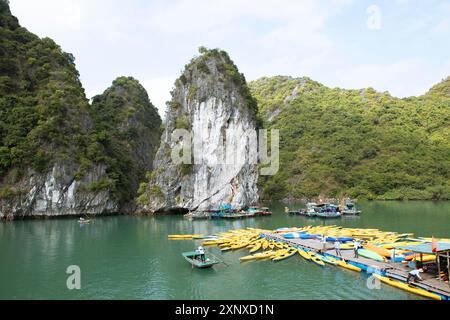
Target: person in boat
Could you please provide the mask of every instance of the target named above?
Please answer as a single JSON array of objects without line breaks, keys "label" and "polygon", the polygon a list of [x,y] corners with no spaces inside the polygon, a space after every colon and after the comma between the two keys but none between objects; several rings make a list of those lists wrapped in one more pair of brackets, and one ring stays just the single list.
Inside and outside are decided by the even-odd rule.
[{"label": "person in boat", "polygon": [[201,245],[196,251],[196,258],[198,258],[203,262],[205,262],[205,251],[203,247]]},{"label": "person in boat", "polygon": [[84,222],[86,220],[82,217],[80,217],[79,220],[80,222]]},{"label": "person in boat", "polygon": [[341,252],[341,244],[339,240],[336,240],[334,244],[335,249],[336,251],[336,255],[340,257],[342,257]]},{"label": "person in boat", "polygon": [[413,279],[413,282],[416,282],[424,280],[420,277],[420,273],[422,273],[424,272],[423,268],[419,268],[421,269],[416,269],[409,272],[406,282],[408,284],[409,284],[411,279]]},{"label": "person in boat", "polygon": [[359,258],[359,256],[358,251],[361,246],[361,243],[359,241],[355,240],[354,245],[354,258]]}]

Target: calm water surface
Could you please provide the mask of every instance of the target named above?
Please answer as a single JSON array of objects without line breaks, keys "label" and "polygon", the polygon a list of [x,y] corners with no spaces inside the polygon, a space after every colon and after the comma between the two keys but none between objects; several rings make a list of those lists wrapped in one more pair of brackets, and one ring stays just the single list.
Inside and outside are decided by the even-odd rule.
[{"label": "calm water surface", "polygon": [[[450,202],[360,202],[358,207],[364,211],[360,217],[348,217],[327,221],[284,214],[284,205],[276,203],[271,206],[275,216],[236,221],[189,221],[179,216],[161,217],[130,217],[126,216],[99,218],[89,225],[81,227],[75,219],[36,221],[20,221],[12,223],[0,223],[0,299],[252,299],[421,299],[419,297],[385,285],[379,290],[369,290],[366,285],[368,275],[330,266],[321,268],[297,256],[277,263],[266,261],[240,264],[239,257],[249,254],[246,250],[222,254],[217,248],[208,249],[224,260],[228,265],[219,265],[210,270],[195,270],[180,256],[183,251],[191,251],[200,242],[167,240],[167,234],[212,234],[231,229],[251,227],[273,229],[281,227],[328,224],[337,224],[347,227],[378,228],[385,231],[412,232],[417,236],[450,237]],[[69,291],[66,286],[66,268],[71,265],[78,265],[81,269],[82,290]]]}]

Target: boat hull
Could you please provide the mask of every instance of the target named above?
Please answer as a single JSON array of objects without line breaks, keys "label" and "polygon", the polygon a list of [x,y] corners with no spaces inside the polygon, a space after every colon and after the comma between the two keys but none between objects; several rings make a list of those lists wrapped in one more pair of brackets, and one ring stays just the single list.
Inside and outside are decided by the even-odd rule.
[{"label": "boat hull", "polygon": [[373,274],[374,277],[385,283],[403,290],[432,299],[438,300],[442,300],[442,297],[436,294],[434,294],[425,290],[407,284],[400,281],[396,280],[386,277],[381,276],[377,274]]},{"label": "boat hull", "polygon": [[194,267],[198,268],[199,269],[207,269],[211,268],[215,265],[221,263],[218,261],[213,259],[209,259],[207,256],[205,262],[193,258],[198,255],[194,252],[186,252],[181,255],[185,258],[186,262],[187,261]]},{"label": "boat hull", "polygon": [[377,253],[366,249],[359,249],[358,252],[359,255],[366,258],[381,262],[385,262],[385,258],[384,258]]}]

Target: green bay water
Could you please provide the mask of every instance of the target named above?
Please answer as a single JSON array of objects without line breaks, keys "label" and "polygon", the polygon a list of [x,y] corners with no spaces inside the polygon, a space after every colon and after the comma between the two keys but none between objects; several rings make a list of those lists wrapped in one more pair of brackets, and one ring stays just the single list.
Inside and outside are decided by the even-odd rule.
[{"label": "green bay water", "polygon": [[[0,299],[209,299],[218,300],[241,299],[291,299],[422,299],[417,296],[383,284],[380,290],[370,290],[367,286],[368,275],[330,266],[323,268],[304,260],[298,255],[281,262],[268,261],[240,263],[239,258],[249,253],[245,250],[223,253],[216,248],[207,248],[226,262],[209,270],[193,269],[181,256],[182,252],[193,250],[201,242],[185,241],[171,241],[166,238],[170,234],[213,234],[228,230],[249,227],[271,229],[284,227],[325,224],[349,227],[373,228],[404,233],[412,232],[417,236],[450,238],[450,202],[359,202],[358,207],[364,211],[360,217],[344,217],[327,221],[284,214],[284,204],[272,203],[273,216],[234,221],[189,221],[180,216],[137,217],[123,216],[96,218],[91,225],[80,226],[76,219],[40,220],[17,221],[12,223],[0,223]],[[74,264],[81,268],[81,290],[68,290],[66,284],[67,277],[66,268]],[[290,205],[291,210],[301,205]]]}]

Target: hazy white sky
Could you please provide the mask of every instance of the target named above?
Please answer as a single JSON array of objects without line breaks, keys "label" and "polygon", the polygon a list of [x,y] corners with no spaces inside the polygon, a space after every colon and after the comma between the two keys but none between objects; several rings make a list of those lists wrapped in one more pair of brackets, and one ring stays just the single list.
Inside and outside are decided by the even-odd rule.
[{"label": "hazy white sky", "polygon": [[10,0],[12,13],[18,17],[22,25],[42,37],[51,37],[66,51],[74,54],[82,82],[89,97],[103,92],[118,75],[133,76],[145,86],[154,105],[158,107],[162,115],[172,87],[184,66],[196,54],[199,46],[218,47],[227,51],[249,81],[263,76],[288,75],[295,77],[307,76],[330,87],[357,88],[372,87],[379,91],[390,91],[393,95],[401,97],[423,94],[434,84],[450,75],[450,1],[440,0],[418,1],[408,0],[365,1],[357,0],[272,0],[53,0]]}]

